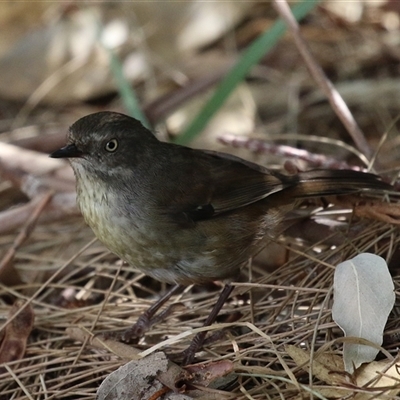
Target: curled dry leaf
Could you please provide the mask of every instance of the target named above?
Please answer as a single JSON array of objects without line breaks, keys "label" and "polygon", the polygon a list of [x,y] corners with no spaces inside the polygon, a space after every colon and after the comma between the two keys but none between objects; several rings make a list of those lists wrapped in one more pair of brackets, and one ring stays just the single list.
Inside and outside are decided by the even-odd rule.
[{"label": "curled dry leaf", "polygon": [[377,346],[375,347],[369,346],[351,341],[344,343],[343,352],[345,370],[351,373],[363,363],[372,361],[376,356],[383,341],[383,331],[389,314],[393,307],[395,300],[394,285],[385,260],[377,255],[365,253],[340,264],[336,267],[334,278],[334,299],[332,314],[334,320],[344,332],[346,336],[368,340]]},{"label": "curled dry leaf", "polygon": [[315,354],[312,360],[310,358],[310,351],[304,350],[296,346],[290,345],[286,345],[285,350],[291,358],[295,361],[296,365],[309,374],[311,372],[313,376],[317,378],[327,385],[324,387],[313,386],[313,390],[326,398],[342,398],[350,394],[352,390],[345,387],[347,383],[342,358],[337,355],[327,352],[325,353]]},{"label": "curled dry leaf", "polygon": [[[159,375],[168,373],[170,363],[165,354],[161,352],[156,352],[142,359],[132,361],[124,365],[110,375],[103,381],[98,390],[96,400],[109,400],[113,399],[124,400],[142,400],[154,398],[155,394],[165,392],[163,385],[158,379]],[[179,395],[179,399],[184,400],[191,400],[193,397]],[[175,397],[168,397],[172,400]]]},{"label": "curled dry leaf", "polygon": [[[0,364],[2,364],[21,359],[24,355],[26,349],[27,341],[34,325],[34,314],[30,304],[25,306],[24,305],[23,301],[16,301],[11,308],[8,319],[11,320],[6,326],[0,349]],[[5,368],[1,367],[0,369],[0,373],[5,372]],[[23,306],[23,308],[18,314],[18,312]]]},{"label": "curled dry leaf", "polygon": [[208,363],[206,364],[192,365],[185,368],[192,376],[191,380],[188,383],[191,385],[196,385],[206,387],[211,387],[215,388],[226,385],[236,378],[236,376],[233,372],[234,368],[234,364],[228,360],[220,360],[222,361]]},{"label": "curled dry leaf", "polygon": [[316,355],[312,361],[310,359],[310,352],[293,345],[285,345],[285,350],[298,366],[302,368],[304,371],[309,372],[311,367],[313,376],[330,385],[336,386],[346,382],[343,372],[344,372],[344,367],[342,359],[337,355],[330,353],[324,353]]},{"label": "curled dry leaf", "polygon": [[[119,369],[119,373],[115,376],[106,384],[106,379],[103,383],[98,392],[98,399],[108,399],[115,398],[122,399],[122,397],[111,397],[119,395],[116,388],[114,391],[112,381],[119,375],[129,388],[132,383],[133,378],[126,375],[135,372],[138,367],[142,372],[142,367],[152,370],[156,370],[156,375],[149,379],[153,384],[154,388],[146,390],[149,400],[158,393],[164,393],[166,387],[172,393],[167,399],[178,399],[176,392],[181,392],[188,390],[191,397],[181,395],[180,399],[201,398],[206,394],[207,400],[216,399],[222,399],[221,395],[226,392],[217,391],[213,391],[214,388],[224,386],[237,377],[232,373],[234,365],[231,361],[225,360],[204,365],[193,365],[184,369],[172,362],[168,360],[165,367],[165,362],[166,356],[161,352],[155,353],[145,358],[140,358],[140,350],[128,345],[116,341],[111,339],[105,339],[98,336],[92,337],[88,332],[76,327],[70,327],[65,331],[71,339],[83,342],[89,339],[89,344],[96,348],[105,349],[115,354],[123,359],[131,359],[132,361]],[[138,377],[142,382],[145,387],[145,381],[143,377]],[[154,383],[154,378],[159,381],[156,386]],[[200,390],[192,390],[195,385]],[[205,389],[210,388],[211,392]],[[132,397],[133,400],[138,397]]]},{"label": "curled dry leaf", "polygon": [[364,365],[356,371],[356,382],[359,387],[368,388],[369,393],[358,393],[354,398],[354,400],[370,400],[378,398],[382,395],[382,398],[394,398],[400,391],[400,382],[399,384],[400,374],[399,365],[400,364],[385,360],[383,361],[372,362]]}]

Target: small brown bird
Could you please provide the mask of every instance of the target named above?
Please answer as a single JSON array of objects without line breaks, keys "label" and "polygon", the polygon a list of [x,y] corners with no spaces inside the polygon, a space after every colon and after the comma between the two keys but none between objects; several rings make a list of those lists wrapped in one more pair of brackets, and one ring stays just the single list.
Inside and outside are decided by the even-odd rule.
[{"label": "small brown bird", "polygon": [[[349,170],[314,170],[287,176],[227,154],[193,149],[160,141],[136,119],[115,112],[100,112],[81,118],[70,127],[67,145],[51,154],[53,158],[69,158],[76,177],[78,205],[86,221],[96,235],[109,249],[131,265],[157,280],[177,285],[142,316],[137,323],[122,336],[124,340],[143,333],[153,315],[181,285],[202,284],[216,280],[228,281],[238,276],[241,267],[271,239],[275,238],[287,213],[298,198],[354,193],[364,189],[387,190],[393,188],[375,175]],[[232,286],[227,283],[213,311],[205,324],[209,325],[213,323],[221,307],[232,291]],[[203,332],[194,339],[186,354],[185,363],[191,362],[205,337]]]}]

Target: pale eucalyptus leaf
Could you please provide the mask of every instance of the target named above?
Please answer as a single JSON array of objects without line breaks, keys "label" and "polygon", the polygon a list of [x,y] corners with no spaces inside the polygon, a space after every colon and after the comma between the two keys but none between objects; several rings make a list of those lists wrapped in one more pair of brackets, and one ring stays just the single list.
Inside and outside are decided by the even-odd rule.
[{"label": "pale eucalyptus leaf", "polygon": [[[395,300],[394,285],[385,260],[377,255],[367,253],[363,253],[352,259],[339,264],[336,268],[334,279],[334,301],[332,311],[333,320],[344,332],[346,337],[351,337],[365,339],[381,347],[383,339],[383,331],[389,315],[393,307]],[[344,362],[346,371],[351,373],[363,363],[374,360],[379,350],[371,346],[345,341],[343,349]]]}]

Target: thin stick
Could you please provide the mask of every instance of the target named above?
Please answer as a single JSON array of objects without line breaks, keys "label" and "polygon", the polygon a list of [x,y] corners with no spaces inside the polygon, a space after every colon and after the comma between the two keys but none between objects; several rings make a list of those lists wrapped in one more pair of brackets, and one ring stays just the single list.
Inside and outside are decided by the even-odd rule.
[{"label": "thin stick", "polygon": [[6,276],[6,271],[11,272],[15,277],[16,275],[18,281],[21,282],[18,272],[14,269],[12,265],[12,261],[15,255],[17,250],[27,239],[34,228],[39,217],[45,207],[49,202],[53,195],[53,191],[49,191],[45,193],[38,199],[37,204],[31,215],[27,221],[24,227],[15,239],[13,245],[9,249],[3,258],[0,263],[0,275]]},{"label": "thin stick", "polygon": [[45,288],[52,282],[76,259],[90,247],[98,238],[94,238],[75,254],[59,269],[44,282],[36,291],[32,296],[26,299],[26,303],[10,318],[2,325],[0,327],[0,331],[6,328],[8,324],[12,321],[29,305],[35,300],[36,300]]},{"label": "thin stick", "polygon": [[343,99],[330,80],[326,76],[322,69],[314,58],[307,44],[301,35],[298,22],[294,18],[289,6],[285,0],[273,0],[273,5],[280,16],[286,23],[292,33],[296,45],[308,68],[310,73],[316,82],[327,97],[333,109],[338,117],[344,125],[352,138],[358,149],[370,160],[373,153],[366,140],[364,135]]}]

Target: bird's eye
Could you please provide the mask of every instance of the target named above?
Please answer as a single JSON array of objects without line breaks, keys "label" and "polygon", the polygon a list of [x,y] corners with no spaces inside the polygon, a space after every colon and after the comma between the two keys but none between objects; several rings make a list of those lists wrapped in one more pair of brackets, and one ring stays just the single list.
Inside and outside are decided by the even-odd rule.
[{"label": "bird's eye", "polygon": [[114,152],[116,151],[118,147],[118,143],[117,139],[112,139],[108,141],[105,146],[105,150],[109,152]]}]

